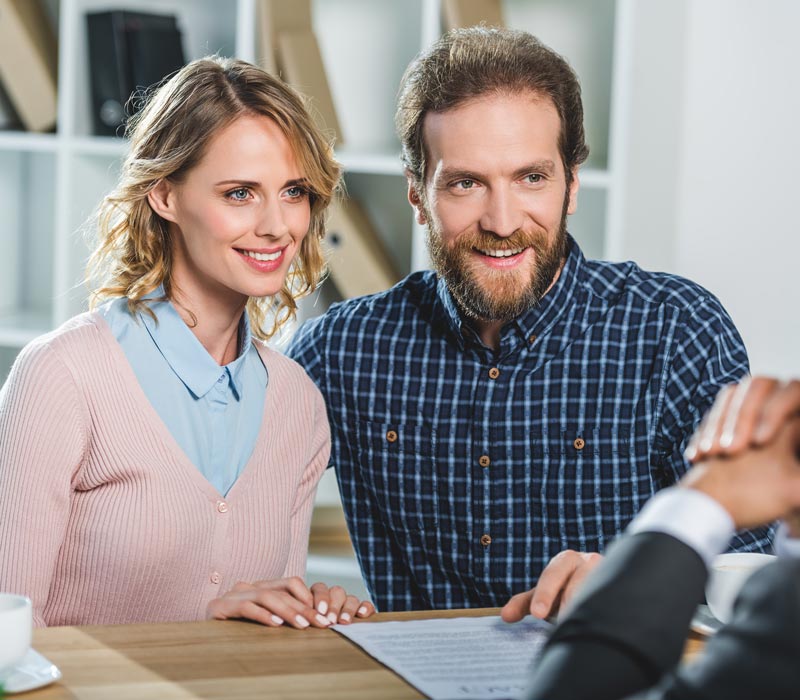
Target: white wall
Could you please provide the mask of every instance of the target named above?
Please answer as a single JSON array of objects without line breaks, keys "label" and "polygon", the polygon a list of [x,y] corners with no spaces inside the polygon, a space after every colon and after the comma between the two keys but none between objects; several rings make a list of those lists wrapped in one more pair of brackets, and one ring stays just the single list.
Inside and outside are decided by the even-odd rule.
[{"label": "white wall", "polygon": [[800,377],[800,222],[796,204],[800,199],[800,50],[796,36],[800,21],[800,1],[784,0],[650,0],[637,6],[639,27],[660,20],[666,31],[660,40],[648,31],[649,45],[634,50],[641,71],[634,81],[631,112],[631,147],[628,157],[624,253],[647,267],[672,270],[704,285],[721,299],[744,336],[754,372]]},{"label": "white wall", "polygon": [[689,3],[688,50],[683,151],[676,262],[678,271],[708,286],[719,295],[738,324],[749,349],[753,371],[800,376],[800,280],[800,218],[796,212],[800,194],[800,51],[796,34],[800,25],[800,4],[794,0],[704,0]]}]

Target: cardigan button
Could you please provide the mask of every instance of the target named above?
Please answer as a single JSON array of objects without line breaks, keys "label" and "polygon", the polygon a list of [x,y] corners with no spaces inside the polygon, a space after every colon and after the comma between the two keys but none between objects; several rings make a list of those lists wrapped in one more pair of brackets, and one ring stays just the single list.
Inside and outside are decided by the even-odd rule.
[{"label": "cardigan button", "polygon": [[228,512],[229,508],[228,504],[224,501],[218,501],[217,504],[217,509],[219,513],[223,513],[223,514]]}]

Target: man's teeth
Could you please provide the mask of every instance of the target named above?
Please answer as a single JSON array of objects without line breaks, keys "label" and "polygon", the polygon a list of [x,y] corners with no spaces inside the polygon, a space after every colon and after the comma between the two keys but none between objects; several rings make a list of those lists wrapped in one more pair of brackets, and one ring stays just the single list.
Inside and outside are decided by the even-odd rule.
[{"label": "man's teeth", "polygon": [[520,253],[525,249],[523,248],[515,248],[517,249],[495,250],[479,250],[480,253],[486,256],[497,258],[511,257]]},{"label": "man's teeth", "polygon": [[244,255],[248,257],[252,258],[258,261],[272,261],[277,260],[280,256],[282,252],[281,250],[273,253],[259,253],[251,251],[241,250],[240,252]]}]

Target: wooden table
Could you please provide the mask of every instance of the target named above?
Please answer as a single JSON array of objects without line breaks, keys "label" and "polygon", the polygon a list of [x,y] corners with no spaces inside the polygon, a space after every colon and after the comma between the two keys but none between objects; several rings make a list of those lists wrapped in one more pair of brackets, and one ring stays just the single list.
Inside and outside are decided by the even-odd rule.
[{"label": "wooden table", "polygon": [[[416,690],[347,640],[331,630],[310,628],[302,631],[285,628],[270,628],[239,621],[208,621],[203,622],[47,628],[34,631],[34,647],[62,669],[63,678],[60,683],[20,696],[21,700],[212,700],[261,700],[265,698],[365,700],[423,698]],[[498,614],[498,608],[434,612],[378,614],[370,620],[377,621]],[[703,643],[691,637],[686,653],[694,654]]]}]

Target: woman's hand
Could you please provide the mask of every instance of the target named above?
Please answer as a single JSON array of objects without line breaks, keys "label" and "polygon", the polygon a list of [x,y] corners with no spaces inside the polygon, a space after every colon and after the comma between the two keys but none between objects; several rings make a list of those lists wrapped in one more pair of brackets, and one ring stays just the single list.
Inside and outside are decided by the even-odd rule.
[{"label": "woman's hand", "polygon": [[271,627],[288,625],[301,630],[310,626],[324,628],[338,622],[346,625],[355,617],[367,617],[375,612],[374,606],[368,601],[360,602],[354,596],[350,596],[339,586],[328,588],[325,584],[316,583],[309,589],[300,577],[260,581],[249,583],[239,582],[229,592],[209,603],[206,614],[212,619],[249,619]]},{"label": "woman's hand", "polygon": [[319,613],[327,616],[331,623],[348,624],[355,618],[366,618],[375,613],[375,609],[371,601],[360,601],[357,597],[350,595],[340,586],[333,586],[329,588],[325,583],[313,583],[310,589],[314,597],[314,607]]}]

